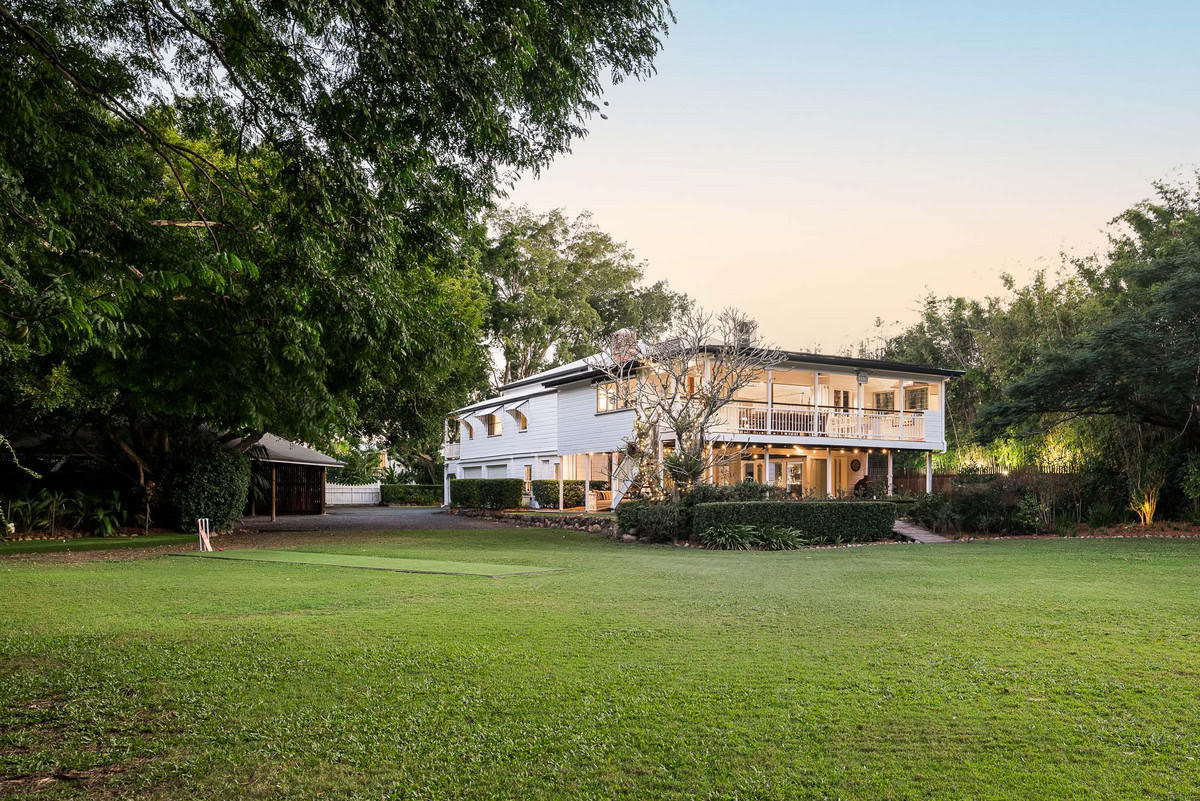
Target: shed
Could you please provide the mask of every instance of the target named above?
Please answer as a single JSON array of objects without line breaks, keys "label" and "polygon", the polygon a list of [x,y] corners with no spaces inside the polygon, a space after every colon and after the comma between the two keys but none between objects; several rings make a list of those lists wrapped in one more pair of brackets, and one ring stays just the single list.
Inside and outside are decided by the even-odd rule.
[{"label": "shed", "polygon": [[[272,520],[279,514],[323,514],[326,509],[325,487],[327,468],[342,467],[345,463],[307,446],[267,433],[246,452],[252,462],[253,480],[256,485],[270,489],[265,494]],[[251,491],[250,515],[258,514],[256,494]],[[235,448],[241,440],[233,440],[227,444]]]}]

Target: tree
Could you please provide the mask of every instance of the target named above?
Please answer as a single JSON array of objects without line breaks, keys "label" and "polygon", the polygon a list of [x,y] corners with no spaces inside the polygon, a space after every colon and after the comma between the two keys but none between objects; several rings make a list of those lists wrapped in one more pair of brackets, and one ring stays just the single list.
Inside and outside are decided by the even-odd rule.
[{"label": "tree", "polygon": [[[711,469],[736,459],[736,451],[712,448],[713,436],[725,416],[727,405],[747,386],[762,379],[763,372],[782,361],[779,352],[764,343],[756,322],[739,310],[728,308],[715,315],[691,305],[677,315],[666,338],[651,344],[630,343],[626,337],[617,336],[606,354],[593,362],[612,381],[615,404],[634,407],[636,413],[633,436],[626,444],[626,455],[637,463],[642,483],[657,498],[664,493],[658,478],[663,469],[672,478],[678,491],[688,491]],[[659,438],[673,439],[672,454],[659,462]]]},{"label": "tree", "polygon": [[1078,417],[1103,416],[1163,429],[1194,448],[1200,441],[1200,244],[1200,190],[1158,186],[1158,203],[1141,203],[1117,218],[1127,228],[1114,237],[1105,263],[1082,262],[1079,266],[1097,309],[1091,325],[1055,347],[1045,349],[1006,390],[1002,400],[989,406],[979,431],[981,437],[991,437],[1028,423],[1055,424]]},{"label": "tree", "polygon": [[523,0],[499,6],[416,2],[368,7],[343,0],[289,3],[153,0],[135,5],[119,0],[20,0],[0,7],[0,198],[0,354],[0,431],[53,432],[143,483],[158,470],[175,432],[203,427],[251,435],[266,429],[314,441],[335,433],[394,433],[429,424],[425,403],[469,392],[479,374],[482,297],[465,242],[470,223],[516,170],[537,171],[584,132],[604,80],[647,76],[672,16],[664,2],[633,0],[584,7]]},{"label": "tree", "polygon": [[1123,468],[1129,484],[1129,504],[1144,525],[1153,522],[1160,494],[1175,454],[1194,453],[1200,446],[1200,236],[1200,189],[1159,185],[1157,201],[1138,204],[1117,219],[1124,227],[1113,236],[1106,259],[1079,262],[1079,273],[1088,290],[1088,325],[1056,346],[1043,349],[997,401],[985,407],[976,436],[984,440],[1031,429],[1047,430],[1077,420],[1099,419],[1110,421],[1109,436],[1118,444]]},{"label": "tree", "polygon": [[489,344],[501,355],[494,383],[504,384],[597,352],[615,331],[630,328],[649,338],[659,336],[686,298],[669,290],[664,282],[639,287],[645,264],[637,261],[630,248],[598,229],[587,212],[570,221],[560,209],[537,215],[525,207],[501,209],[488,217],[489,234],[482,248],[481,269],[491,288],[488,321]]}]

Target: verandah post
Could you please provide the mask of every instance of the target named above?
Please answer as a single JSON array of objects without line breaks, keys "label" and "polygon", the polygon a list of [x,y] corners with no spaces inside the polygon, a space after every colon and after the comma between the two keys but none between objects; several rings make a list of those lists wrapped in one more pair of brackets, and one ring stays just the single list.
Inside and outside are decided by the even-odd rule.
[{"label": "verandah post", "polygon": [[859,439],[864,436],[864,383],[856,374],[857,392],[856,407],[857,415],[857,430]]},{"label": "verandah post", "polygon": [[593,511],[588,508],[590,499],[590,480],[592,469],[592,452],[586,453],[586,465],[584,503],[584,512]]},{"label": "verandah post", "polygon": [[564,511],[564,484],[565,462],[565,455],[559,454],[558,477],[558,511]]},{"label": "verandah post", "polygon": [[814,370],[813,374],[812,393],[812,406],[813,410],[812,423],[812,436],[818,436],[820,427],[819,418],[819,380],[820,372]]},{"label": "verandah post", "polygon": [[894,495],[894,483],[893,460],[893,453],[891,449],[887,449],[887,492],[888,496]]},{"label": "verandah post", "polygon": [[766,373],[766,401],[767,405],[766,420],[766,433],[771,436],[774,432],[773,419],[773,370],[768,369]]},{"label": "verandah post", "polygon": [[932,494],[933,490],[932,455],[932,451],[926,451],[926,494]]}]

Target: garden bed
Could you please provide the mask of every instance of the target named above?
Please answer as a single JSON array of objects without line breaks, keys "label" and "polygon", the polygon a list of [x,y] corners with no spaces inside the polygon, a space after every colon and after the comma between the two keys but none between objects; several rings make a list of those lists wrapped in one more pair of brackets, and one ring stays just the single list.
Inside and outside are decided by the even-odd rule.
[{"label": "garden bed", "polygon": [[616,517],[611,513],[587,513],[523,511],[516,510],[458,509],[447,509],[445,513],[500,521],[527,527],[550,528],[581,531],[600,534],[614,539],[618,537]]},{"label": "garden bed", "polygon": [[959,541],[1000,540],[1040,540],[1084,538],[1089,539],[1150,538],[1164,538],[1193,539],[1200,538],[1200,525],[1188,522],[1168,521],[1161,521],[1145,527],[1135,523],[1093,528],[1085,524],[1080,524],[1074,532],[1063,534],[1056,533],[1036,534],[1010,534],[976,533],[971,532],[949,533],[944,535]]}]

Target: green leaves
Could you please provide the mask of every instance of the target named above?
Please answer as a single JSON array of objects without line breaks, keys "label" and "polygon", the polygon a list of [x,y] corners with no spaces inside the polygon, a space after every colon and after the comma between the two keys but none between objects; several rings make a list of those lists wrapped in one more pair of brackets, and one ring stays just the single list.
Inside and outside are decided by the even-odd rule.
[{"label": "green leaves", "polygon": [[665,330],[675,311],[687,302],[685,296],[671,291],[664,282],[640,288],[645,267],[625,244],[617,242],[593,224],[587,212],[570,221],[560,209],[541,215],[522,207],[500,210],[487,218],[491,229],[482,247],[480,268],[491,287],[488,324],[489,344],[502,351],[504,362],[495,383],[518,380],[555,365],[587,356],[601,349],[610,335],[621,328],[634,328],[642,337],[653,337]]},{"label": "green leaves", "polygon": [[[0,9],[0,274],[0,369],[17,379],[0,386],[0,431],[107,429],[150,465],[173,429],[264,430],[317,441],[335,433],[378,433],[422,452],[440,429],[440,414],[481,384],[485,355],[479,343],[484,300],[465,233],[515,170],[537,170],[582,134],[605,76],[647,76],[672,16],[665,2],[645,0],[571,7],[531,0],[505,4],[310,2],[19,0]],[[27,402],[52,395],[59,371],[80,394],[76,408]]]}]

